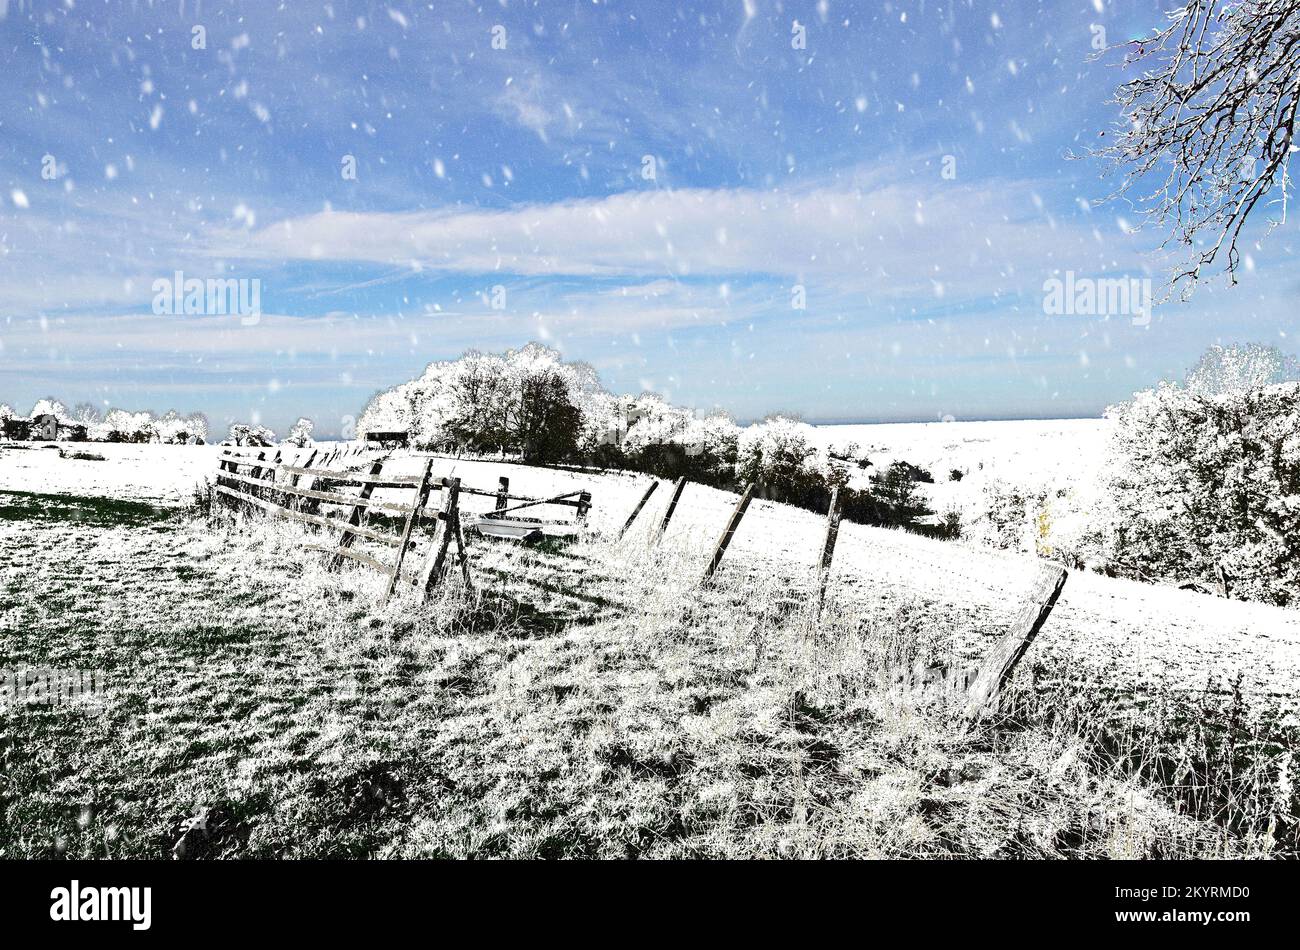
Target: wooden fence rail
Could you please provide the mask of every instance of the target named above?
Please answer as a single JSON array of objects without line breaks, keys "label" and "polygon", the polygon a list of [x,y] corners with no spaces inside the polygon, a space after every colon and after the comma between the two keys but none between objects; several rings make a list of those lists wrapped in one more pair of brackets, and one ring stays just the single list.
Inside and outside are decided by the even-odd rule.
[{"label": "wooden fence rail", "polygon": [[[337,570],[347,558],[388,576],[383,601],[390,599],[400,580],[422,589],[425,597],[440,582],[449,545],[454,541],[466,585],[470,584],[466,544],[459,522],[460,479],[432,477],[432,459],[427,459],[420,476],[384,476],[382,459],[374,461],[367,473],[343,472],[322,468],[278,464],[278,457],[267,466],[264,451],[255,458],[225,452],[219,459],[215,491],[219,499],[250,505],[275,517],[287,518],[340,534],[333,544],[307,544],[306,549],[329,554],[328,569]],[[422,569],[413,578],[404,569],[418,521],[433,519],[439,542]],[[398,534],[367,525],[367,518],[373,510],[405,516]],[[359,538],[397,549],[392,565],[353,547]],[[318,506],[323,503],[351,510],[346,517],[333,517],[292,507],[299,498]],[[379,500],[371,496],[378,488],[403,489],[414,492],[409,503]],[[428,507],[429,495],[435,490],[447,493],[441,508]],[[357,494],[347,494],[328,489],[346,485],[360,486]],[[312,478],[313,488],[299,487],[300,478]]]},{"label": "wooden fence rail", "polygon": [[[428,594],[445,575],[452,544],[466,585],[470,585],[468,558],[460,517],[460,495],[469,494],[494,498],[495,510],[484,515],[488,519],[521,509],[545,504],[576,506],[580,520],[591,506],[591,494],[583,490],[545,498],[511,495],[506,477],[495,492],[463,487],[458,478],[437,478],[432,475],[433,458],[425,458],[420,476],[384,475],[382,459],[373,461],[366,473],[325,468],[340,454],[336,451],[320,460],[314,452],[302,466],[281,463],[279,452],[271,460],[265,450],[254,454],[224,453],[218,461],[216,496],[252,506],[271,514],[341,534],[334,544],[310,544],[305,547],[329,554],[331,570],[348,558],[386,575],[385,602],[402,581]],[[998,711],[1003,691],[1058,600],[1069,573],[1057,564],[1044,564],[1016,620],[979,666],[945,671],[946,688],[960,688],[966,721],[976,723]],[[831,495],[815,578],[817,609],[820,615],[842,518],[837,489]],[[756,486],[749,483],[736,503],[700,581],[706,586],[716,572],[750,504]],[[434,520],[437,541],[418,570],[411,572],[406,566],[417,524],[424,519]],[[687,480],[679,477],[653,539],[662,538],[676,510]],[[358,538],[397,549],[392,565],[353,547]],[[367,518],[374,510],[404,516],[398,533],[367,525]],[[293,500],[351,509],[345,519],[293,508]],[[652,481],[619,532],[620,539],[629,529],[659,485]],[[413,492],[409,503],[373,499],[376,489],[401,489]],[[923,669],[911,677],[924,688],[933,678]],[[443,492],[441,507],[430,507],[430,495]],[[336,489],[346,486],[358,487],[357,494],[345,494]],[[308,488],[298,484],[303,477],[311,480]]]}]

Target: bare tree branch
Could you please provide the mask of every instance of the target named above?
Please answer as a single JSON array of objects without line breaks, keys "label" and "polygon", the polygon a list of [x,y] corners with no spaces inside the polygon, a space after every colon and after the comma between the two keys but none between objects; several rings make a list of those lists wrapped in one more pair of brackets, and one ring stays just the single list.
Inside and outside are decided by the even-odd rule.
[{"label": "bare tree branch", "polygon": [[1107,200],[1123,196],[1135,202],[1143,221],[1169,233],[1160,246],[1186,249],[1183,263],[1171,274],[1170,287],[1188,295],[1207,268],[1221,262],[1231,282],[1236,284],[1242,230],[1263,198],[1272,194],[1281,211],[1272,226],[1285,221],[1300,83],[1300,0],[1194,0],[1169,14],[1170,24],[1146,39],[1107,50],[1125,50],[1123,69],[1142,69],[1142,74],[1119,85],[1113,100],[1124,113],[1108,146],[1090,151],[1107,162],[1107,173],[1120,176],[1119,185]]}]

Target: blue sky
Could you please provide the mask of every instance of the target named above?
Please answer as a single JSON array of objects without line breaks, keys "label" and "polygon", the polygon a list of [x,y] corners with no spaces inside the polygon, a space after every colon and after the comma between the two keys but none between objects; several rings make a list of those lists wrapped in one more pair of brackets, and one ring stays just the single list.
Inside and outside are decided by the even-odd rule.
[{"label": "blue sky", "polygon": [[[23,411],[41,395],[133,408],[203,410],[216,422],[256,418],[278,429],[304,414],[331,434],[373,394],[467,348],[500,349],[538,339],[596,367],[611,390],[657,389],[681,404],[729,410],[742,420],[790,410],[816,422],[1086,416],[1163,377],[1178,376],[1208,344],[1259,339],[1295,352],[1294,226],[1252,233],[1242,285],[1202,287],[1191,302],[1162,305],[1145,328],[1124,317],[1045,315],[1043,281],[1060,275],[1163,277],[1155,233],[1130,234],[1131,208],[1089,205],[1108,191],[1096,162],[1066,158],[1095,143],[1116,116],[1106,100],[1123,71],[1088,59],[1096,26],[1114,43],[1148,32],[1168,3],[813,3],[718,2],[354,3],[0,2],[0,399]],[[263,317],[252,327],[229,315],[155,315],[152,282],[175,273],[260,280]],[[806,49],[793,48],[795,22],[806,30]],[[805,288],[806,309],[792,308],[794,286]]]}]

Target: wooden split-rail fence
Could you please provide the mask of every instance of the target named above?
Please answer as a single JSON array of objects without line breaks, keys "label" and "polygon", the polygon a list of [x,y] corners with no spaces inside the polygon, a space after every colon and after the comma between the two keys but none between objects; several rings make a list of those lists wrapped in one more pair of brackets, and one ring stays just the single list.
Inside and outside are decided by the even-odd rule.
[{"label": "wooden split-rail fence", "polygon": [[509,494],[509,477],[499,477],[499,486],[495,492],[465,487],[461,489],[466,493],[495,499],[494,511],[485,514],[484,518],[499,518],[508,513],[543,505],[551,505],[576,508],[575,519],[578,524],[584,523],[592,505],[592,494],[586,490],[577,490],[549,497],[538,497]]},{"label": "wooden split-rail fence", "polygon": [[[1011,625],[980,664],[959,671],[936,668],[906,672],[902,677],[918,688],[959,689],[962,694],[962,714],[969,722],[976,723],[999,712],[1004,692],[1017,666],[1044,625],[1059,597],[1068,576],[1066,568],[1052,562],[1041,562],[1033,587]],[[816,609],[819,617],[823,609],[841,520],[839,489],[835,487],[830,495],[825,528],[816,569]],[[700,582],[703,587],[711,582],[750,505],[755,485],[749,482],[742,492],[714,547]],[[651,535],[651,544],[661,540],[677,508],[687,483],[686,477],[677,480],[661,520]],[[658,487],[657,479],[649,485],[618,533],[620,539],[626,534]]]},{"label": "wooden split-rail fence", "polygon": [[[328,566],[336,571],[347,558],[373,569],[389,578],[383,599],[387,602],[401,582],[413,586],[427,597],[446,572],[451,545],[455,543],[456,555],[465,584],[471,584],[466,544],[460,521],[460,496],[462,492],[459,478],[434,477],[431,459],[427,459],[419,476],[384,474],[384,460],[376,458],[365,472],[326,468],[341,457],[338,451],[325,455],[314,452],[300,465],[283,463],[278,452],[269,460],[267,450],[256,454],[227,451],[220,456],[215,490],[218,497],[230,503],[247,505],[277,516],[339,534],[330,544],[308,544],[306,548],[329,555]],[[434,521],[436,541],[418,570],[411,570],[407,563],[419,522]],[[355,548],[358,540],[397,549],[389,562]],[[378,489],[402,489],[412,491],[409,502],[374,499],[373,494]],[[390,531],[370,523],[371,512],[400,517],[398,531]],[[322,512],[322,504],[348,513],[332,517]],[[430,507],[432,493],[442,493],[442,505]],[[363,454],[348,449],[342,457]],[[341,489],[357,488],[355,495]]]}]

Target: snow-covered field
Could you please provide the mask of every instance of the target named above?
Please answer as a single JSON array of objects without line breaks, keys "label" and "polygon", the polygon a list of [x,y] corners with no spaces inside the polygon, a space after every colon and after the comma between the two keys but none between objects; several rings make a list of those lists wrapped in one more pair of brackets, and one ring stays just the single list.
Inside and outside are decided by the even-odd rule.
[{"label": "snow-covered field", "polygon": [[[0,491],[86,495],[173,505],[190,501],[195,490],[216,468],[219,446],[147,445],[97,443],[0,443]],[[74,453],[103,456],[103,461],[66,457]]]},{"label": "snow-covered field", "polygon": [[[316,528],[263,517],[174,513],[216,469],[219,447],[63,445],[104,459],[74,459],[54,449],[0,447],[0,661],[21,668],[53,662],[108,671],[103,714],[83,716],[76,706],[32,717],[18,733],[17,761],[40,762],[49,748],[80,764],[76,783],[43,764],[15,772],[7,797],[33,803],[0,848],[25,856],[100,856],[108,839],[101,825],[77,825],[86,787],[116,804],[98,820],[113,827],[113,856],[166,856],[199,806],[214,802],[207,856],[744,856],[790,852],[791,815],[815,800],[800,856],[1065,855],[1057,828],[1102,813],[1088,855],[1168,855],[1151,842],[1177,839],[1190,857],[1233,852],[1214,826],[1193,833],[1164,798],[1150,798],[1109,760],[1083,752],[1068,710],[1082,708],[1084,730],[1133,722],[1144,755],[1202,754],[1182,724],[1215,724],[1239,676],[1246,710],[1284,730],[1300,695],[1300,612],[1075,571],[1015,680],[1034,724],[988,742],[933,705],[918,709],[887,685],[916,660],[969,666],[983,657],[1019,611],[1041,565],[1031,556],[848,523],[842,525],[824,611],[811,611],[824,515],[754,499],[712,586],[695,585],[737,500],[734,493],[690,484],[658,546],[649,545],[671,493],[662,483],[630,533],[613,538],[651,479],[436,457],[432,470],[488,492],[506,475],[512,493],[541,497],[586,488],[594,496],[589,531],[572,542],[527,547],[468,537],[472,598],[454,577],[428,603],[403,593],[383,603],[384,576],[360,565],[333,572],[303,545],[321,540]],[[874,457],[1015,473],[1017,457],[1044,478],[1063,477],[1097,426],[1037,424],[954,427],[857,429]],[[426,458],[398,452],[384,473],[416,474]],[[426,523],[413,540],[420,560],[434,536]],[[490,509],[492,498],[468,495],[467,511]],[[49,494],[113,499],[51,501]],[[1024,828],[1045,828],[1026,846]]]},{"label": "snow-covered field", "polygon": [[[938,509],[945,500],[969,494],[983,479],[1000,478],[1020,484],[1073,483],[1085,480],[1096,470],[1110,425],[1104,419],[1078,419],[820,426],[813,431],[819,447],[843,448],[855,443],[877,472],[896,460],[904,460],[932,471],[936,485],[922,487]],[[102,462],[64,458],[48,443],[0,444],[0,489],[55,493],[95,494],[109,497],[171,503],[187,501],[196,485],[215,468],[220,446],[133,445],[100,443],[62,444],[64,454],[80,451],[105,456]],[[961,482],[951,482],[948,475],[953,468],[966,473]],[[535,481],[537,469],[520,469],[520,476]],[[476,470],[474,463],[457,462],[466,471]],[[330,449],[333,443],[319,443],[319,448]]]},{"label": "snow-covered field", "polygon": [[[1240,673],[1250,691],[1291,696],[1300,692],[1300,613],[1075,571],[1035,650],[1066,656],[1113,683],[1201,688],[1210,676],[1226,682]],[[961,543],[937,541],[899,531],[845,525],[836,551],[833,587],[838,596],[885,600],[921,599],[960,624],[969,656],[979,656],[1015,613],[1035,574],[1034,558]],[[1106,424],[1099,420],[825,427],[827,444],[857,442],[878,466],[899,457],[934,471],[938,490],[965,491],[980,479],[945,480],[948,467],[1020,480],[1075,480],[1086,478],[1100,452]],[[105,462],[64,459],[53,449],[0,447],[0,490],[93,495],[175,504],[192,497],[194,486],[215,470],[219,447],[96,445],[64,446],[103,454]],[[619,528],[650,479],[632,474],[586,474],[483,461],[438,458],[435,473],[460,476],[466,485],[493,491],[501,474],[510,478],[512,493],[538,496],[585,488],[593,492],[592,527],[608,531]],[[755,501],[727,557],[777,560],[812,570],[824,525],[817,514],[766,501]],[[731,493],[692,484],[686,491],[664,541],[706,553],[736,502]],[[648,506],[637,529],[646,532],[661,516],[670,493],[664,484]],[[393,458],[387,471],[414,474],[422,461],[410,455]],[[491,509],[491,499],[466,497],[466,510]]]},{"label": "snow-covered field", "polygon": [[[983,487],[993,481],[1003,481],[1026,489],[1049,488],[1073,488],[1090,484],[1098,472],[1113,422],[1099,418],[1095,419],[936,422],[932,423],[822,426],[814,429],[819,447],[841,450],[856,444],[855,457],[866,457],[872,466],[854,479],[854,485],[864,483],[867,473],[882,471],[893,461],[905,461],[930,471],[935,481],[918,487],[932,509],[941,513],[955,509],[969,516],[981,507]],[[954,469],[962,473],[960,480],[950,478]]]}]

